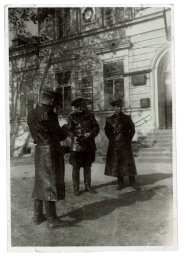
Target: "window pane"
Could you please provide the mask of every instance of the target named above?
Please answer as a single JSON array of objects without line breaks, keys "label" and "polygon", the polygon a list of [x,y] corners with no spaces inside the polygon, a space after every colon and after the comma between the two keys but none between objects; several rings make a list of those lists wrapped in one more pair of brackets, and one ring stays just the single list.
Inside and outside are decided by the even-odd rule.
[{"label": "window pane", "polygon": [[57,85],[61,85],[62,77],[63,73],[56,73],[55,75],[55,79],[57,83]]},{"label": "window pane", "polygon": [[107,27],[108,26],[112,26],[114,23],[114,9],[112,8],[106,8],[105,13],[105,18]]},{"label": "window pane", "polygon": [[116,21],[117,23],[127,21],[132,19],[132,8],[128,7],[126,8],[115,8],[116,10]]},{"label": "window pane", "polygon": [[82,80],[82,85],[83,87],[87,87],[92,85],[92,76],[86,76],[88,77],[83,77]]},{"label": "window pane", "polygon": [[33,81],[35,75],[37,75],[33,72],[35,71],[29,71],[25,72],[24,78],[24,82],[26,89],[26,93],[33,91]]},{"label": "window pane", "polygon": [[113,96],[113,81],[112,79],[110,80],[104,80],[104,105],[105,109],[109,109],[111,108],[110,103],[111,100]]},{"label": "window pane", "polygon": [[65,36],[69,35],[70,29],[70,8],[62,8],[61,10],[57,10],[57,13],[59,25],[59,38],[65,37]]},{"label": "window pane", "polygon": [[71,76],[71,71],[65,71],[64,78],[64,84],[67,84],[68,83]]},{"label": "window pane", "polygon": [[34,100],[28,100],[27,103],[27,112],[29,113],[34,107]]},{"label": "window pane", "polygon": [[118,78],[120,79],[115,79],[114,83],[115,91],[115,96],[121,98],[125,97],[124,96],[124,79],[122,78]]},{"label": "window pane", "polygon": [[91,111],[93,108],[93,77],[91,76],[86,76],[88,77],[83,77],[82,80],[82,97],[86,98],[84,99],[89,99],[89,104],[87,104],[87,106]]},{"label": "window pane", "polygon": [[34,107],[35,102],[36,104],[37,99],[37,95],[33,93],[28,93],[27,96],[27,100],[26,98],[27,102],[27,113],[29,113]]},{"label": "window pane", "polygon": [[22,95],[20,97],[20,117],[26,117],[26,94]]},{"label": "window pane", "polygon": [[57,82],[58,87],[59,85],[63,85],[68,83],[71,75],[71,71],[63,71],[65,72],[56,73],[55,75],[55,79]]},{"label": "window pane", "polygon": [[103,70],[104,74],[104,78],[112,77],[117,76],[123,75],[123,62],[121,61],[119,62],[115,62],[104,64]]}]

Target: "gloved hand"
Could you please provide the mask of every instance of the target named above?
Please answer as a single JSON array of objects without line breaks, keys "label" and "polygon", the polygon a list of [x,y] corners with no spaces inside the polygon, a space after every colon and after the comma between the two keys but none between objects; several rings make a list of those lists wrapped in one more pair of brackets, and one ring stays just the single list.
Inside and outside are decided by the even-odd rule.
[{"label": "gloved hand", "polygon": [[85,139],[89,138],[90,134],[91,133],[85,133],[84,136]]},{"label": "gloved hand", "polygon": [[80,143],[84,142],[85,138],[82,134],[81,136],[79,136],[76,138],[76,142]]}]

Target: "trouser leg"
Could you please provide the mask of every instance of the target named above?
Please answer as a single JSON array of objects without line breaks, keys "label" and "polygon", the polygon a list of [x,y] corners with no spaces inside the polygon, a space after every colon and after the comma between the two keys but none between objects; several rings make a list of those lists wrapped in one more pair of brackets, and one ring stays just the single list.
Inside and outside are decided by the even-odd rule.
[{"label": "trouser leg", "polygon": [[43,214],[43,201],[38,199],[34,199],[34,211],[33,222],[37,225],[39,225],[41,223],[45,220],[46,220],[45,216]]},{"label": "trouser leg", "polygon": [[80,167],[78,166],[73,166],[72,174],[73,182],[73,192],[75,196],[79,196],[80,194],[79,189],[80,175],[79,176]]},{"label": "trouser leg", "polygon": [[47,222],[47,227],[50,228],[57,228],[66,226],[67,223],[60,220],[57,215],[56,210],[56,205],[55,201],[45,201],[46,214],[47,220],[48,224]]},{"label": "trouser leg", "polygon": [[137,185],[135,177],[135,175],[130,175],[132,176],[129,176],[130,185],[136,190],[141,190],[141,187],[138,185]]},{"label": "trouser leg", "polygon": [[84,178],[85,190],[91,193],[96,193],[96,192],[91,186],[91,169],[89,165],[88,167],[84,167]]}]

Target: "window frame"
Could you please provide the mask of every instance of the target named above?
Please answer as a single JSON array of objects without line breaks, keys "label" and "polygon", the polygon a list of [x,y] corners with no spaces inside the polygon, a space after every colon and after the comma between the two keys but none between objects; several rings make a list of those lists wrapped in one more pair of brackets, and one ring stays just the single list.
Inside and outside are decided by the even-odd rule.
[{"label": "window frame", "polygon": [[[65,38],[69,36],[70,36],[70,32],[71,18],[71,11],[70,9],[72,8],[66,7],[67,8],[62,8],[69,12],[66,14],[69,15],[68,23],[69,23],[68,25],[65,20],[65,16],[64,12],[58,13],[57,14],[58,18],[57,16],[59,30],[58,31],[58,38],[60,39]],[[69,31],[65,29],[68,28],[69,28]],[[65,25],[67,24],[67,26]]]},{"label": "window frame", "polygon": [[[82,97],[90,100],[90,102],[92,103],[88,104],[88,109],[90,104],[91,106],[91,111],[93,111],[93,104],[94,106],[93,101],[93,75],[85,75],[87,76],[83,76],[81,79],[81,83]],[[91,98],[87,98],[87,97],[83,95],[86,94],[84,95],[89,94],[90,94],[90,92],[87,93],[86,91],[84,94],[84,92],[86,88],[84,87],[83,86],[83,79],[87,79],[89,78],[90,80],[90,86],[88,86],[88,90],[89,89],[91,90]]]},{"label": "window frame", "polygon": [[[67,109],[65,108],[66,104],[65,103],[65,88],[70,88],[70,95],[72,96],[72,87],[70,83],[70,79],[71,77],[72,71],[68,69],[64,70],[55,72],[55,82],[56,82],[58,87],[61,89],[62,93],[62,102],[63,104],[62,111],[57,114],[66,113],[67,113],[71,111],[72,109],[72,108],[71,106],[69,110],[67,107]],[[70,72],[70,76],[67,82],[68,83],[61,83],[63,82],[59,83],[57,82],[56,75],[58,74],[67,73],[65,72]],[[70,98],[72,99],[72,97]]]},{"label": "window frame", "polygon": [[[105,81],[112,81],[112,85],[113,89],[112,87],[113,95],[112,94],[111,98],[115,97],[115,83],[116,79],[122,79],[123,81],[123,93],[122,98],[124,101],[125,95],[125,85],[124,68],[124,61],[122,60],[113,60],[115,61],[111,61],[107,62],[107,61],[103,63],[103,85],[104,101],[104,110],[106,111],[111,110],[112,107],[111,106],[108,101],[107,103],[105,97],[106,96],[105,91]],[[118,75],[107,77],[104,76],[104,65],[110,64],[114,65],[114,63],[115,63],[118,62],[122,63],[122,73]]]},{"label": "window frame", "polygon": [[[104,22],[102,23],[104,23],[106,27],[112,27],[119,24],[123,24],[125,22],[129,22],[133,20],[134,16],[134,7],[104,7],[103,10],[103,16]],[[126,18],[122,20],[119,21],[118,18],[118,9],[122,9],[121,8],[125,9],[126,8],[130,8],[131,13],[130,18]],[[107,20],[107,16],[106,11],[107,13],[108,9],[112,9],[112,14],[110,16],[112,19],[112,24],[109,24]]]},{"label": "window frame", "polygon": [[[31,72],[31,70],[27,70],[27,71],[18,72],[17,74],[19,74],[23,73],[23,78],[20,79],[23,79],[21,83],[18,82],[17,84],[19,84],[18,86],[19,94],[19,112],[18,110],[19,115],[19,119],[21,120],[27,118],[29,112],[35,107],[37,103],[35,99],[36,99],[36,95],[38,100],[38,93],[34,92],[34,84],[33,82],[34,80],[31,73],[29,76],[30,79],[27,79],[27,77],[25,75],[26,72]],[[31,109],[28,108],[28,101],[30,101],[29,96],[32,95],[32,97],[33,105]],[[31,81],[31,86],[29,91],[27,86],[28,82],[28,80]],[[21,98],[25,99],[24,100],[23,105]],[[23,108],[25,108],[24,112],[23,113],[25,114],[22,114]],[[19,75],[18,77],[17,75],[17,80],[19,79]]]}]

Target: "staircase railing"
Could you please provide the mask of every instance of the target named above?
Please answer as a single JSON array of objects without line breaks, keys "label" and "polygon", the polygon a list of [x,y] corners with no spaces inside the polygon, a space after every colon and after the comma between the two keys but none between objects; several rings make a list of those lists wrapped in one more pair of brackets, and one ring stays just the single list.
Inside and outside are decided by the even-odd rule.
[{"label": "staircase railing", "polygon": [[[141,126],[145,124],[151,120],[151,115],[150,114],[148,115],[144,117],[143,117],[136,122],[134,123],[136,127],[137,127]],[[141,122],[142,120],[142,123],[140,124],[137,123]],[[149,117],[150,117],[150,119],[145,119]],[[139,124],[137,125],[135,124]]]}]

